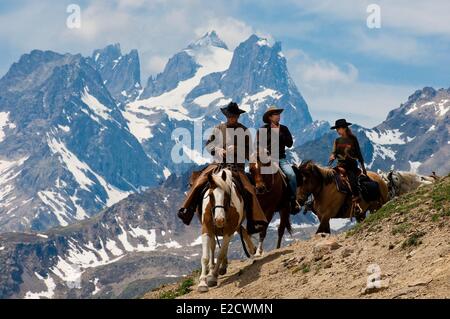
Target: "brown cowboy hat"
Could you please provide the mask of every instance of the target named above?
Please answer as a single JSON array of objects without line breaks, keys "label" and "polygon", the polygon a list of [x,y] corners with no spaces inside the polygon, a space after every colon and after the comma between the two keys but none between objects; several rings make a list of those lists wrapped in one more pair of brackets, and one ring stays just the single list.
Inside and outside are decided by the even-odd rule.
[{"label": "brown cowboy hat", "polygon": [[268,110],[264,113],[263,118],[263,122],[266,123],[270,123],[269,117],[274,114],[280,114],[285,110],[283,109],[277,108],[274,106],[272,106],[267,109]]},{"label": "brown cowboy hat", "polygon": [[239,108],[238,104],[234,102],[230,102],[227,106],[228,107],[221,108],[222,113],[227,117],[232,116],[236,116],[246,112],[246,111]]},{"label": "brown cowboy hat", "polygon": [[347,123],[346,119],[339,119],[335,121],[335,125],[330,128],[332,130],[333,130],[337,128],[345,128],[353,124],[348,122]]}]

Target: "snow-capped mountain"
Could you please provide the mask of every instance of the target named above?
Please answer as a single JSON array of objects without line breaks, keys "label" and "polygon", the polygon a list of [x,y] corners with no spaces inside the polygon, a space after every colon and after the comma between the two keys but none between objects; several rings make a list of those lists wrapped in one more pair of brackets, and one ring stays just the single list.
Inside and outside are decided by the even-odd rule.
[{"label": "snow-capped mountain", "polygon": [[106,206],[110,206],[140,188],[154,184],[155,176],[151,170],[152,165],[139,142],[128,130],[127,122],[103,82],[99,73],[80,55],[61,54],[36,50],[21,57],[0,81],[0,182],[1,186],[0,209],[0,227],[2,231],[34,229],[40,230],[59,225],[63,226],[91,216]]},{"label": "snow-capped mountain", "polygon": [[437,90],[427,87],[422,90],[418,90],[408,98],[408,101],[389,113],[386,120],[371,131],[365,132],[374,145],[374,156],[371,162],[372,166],[387,169],[391,167],[402,170],[407,170],[424,174],[430,174],[434,171],[439,174],[447,174],[450,170],[450,89],[441,89]]},{"label": "snow-capped mountain", "polygon": [[242,124],[255,128],[262,126],[262,115],[269,106],[274,105],[285,109],[284,121],[293,131],[300,131],[308,127],[308,132],[298,141],[306,141],[308,136],[314,136],[314,132],[323,131],[323,123],[313,123],[306,104],[287,71],[286,60],[281,51],[281,43],[270,45],[268,41],[253,35],[237,47],[232,53],[214,31],[206,34],[201,38],[173,56],[168,62],[163,72],[149,79],[144,91],[139,99],[126,105],[123,115],[127,119],[130,130],[142,144],[148,155],[154,162],[164,165],[163,175],[185,172],[187,166],[182,163],[174,163],[168,153],[177,142],[170,135],[175,128],[186,128],[191,134],[191,140],[182,141],[184,153],[189,160],[196,164],[204,164],[209,160],[209,156],[203,152],[203,143],[194,148],[194,123],[198,123],[204,132],[225,119],[218,108],[226,106],[230,101],[236,101],[247,113],[241,117]]},{"label": "snow-capped mountain", "polygon": [[83,222],[41,233],[4,233],[0,235],[0,298],[59,298],[117,297],[131,282],[147,281],[140,284],[148,288],[172,277],[178,277],[191,271],[199,265],[190,259],[201,243],[196,227],[185,227],[174,214],[167,213],[176,209],[176,205],[181,199],[183,193],[162,189],[149,190],[132,195],[119,203],[105,210],[95,217]]},{"label": "snow-capped mountain", "polygon": [[[428,175],[434,171],[438,174],[445,175],[450,171],[450,89],[441,89],[437,90],[427,87],[422,90],[418,90],[408,98],[408,101],[389,113],[386,120],[372,129],[364,128],[356,125],[352,126],[354,133],[358,136],[366,163],[368,168],[375,170],[380,169],[385,171],[391,169],[410,171]],[[335,132],[330,132],[316,140],[305,143],[296,149],[302,158],[314,159],[323,164],[327,163],[333,140],[337,137]]]},{"label": "snow-capped mountain", "polygon": [[[272,104],[285,108],[284,121],[294,131],[305,132],[296,137],[296,145],[321,134],[328,124],[312,121],[306,104],[289,75],[280,43],[271,44],[266,40],[253,35],[232,52],[213,30],[189,45],[170,59],[162,73],[149,79],[145,88],[141,87],[138,52],[134,50],[124,55],[117,43],[95,51],[90,57],[36,50],[22,56],[0,81],[0,231],[45,230],[55,226],[64,226],[89,217],[142,188],[157,185],[173,173],[182,174],[194,165],[205,164],[210,158],[202,152],[204,140],[180,140],[171,135],[176,128],[185,129],[194,136],[194,123],[199,123],[204,131],[216,125],[224,118],[219,109],[234,100],[249,112],[242,116],[242,122],[250,127],[260,127],[263,112]],[[194,163],[177,163],[172,160],[171,151],[176,144],[182,147],[182,153]]]},{"label": "snow-capped mountain", "polygon": [[130,53],[123,55],[121,51],[120,44],[116,44],[112,45],[109,45],[103,49],[97,50],[94,51],[91,58],[87,60],[100,74],[103,80],[103,83],[115,99],[120,102],[125,103],[136,99],[142,91],[140,73],[140,62],[138,52],[137,50],[131,50]]},{"label": "snow-capped mountain", "polygon": [[[35,233],[0,233],[0,299],[9,298],[133,298],[161,284],[189,274],[200,266],[201,244],[201,228],[196,218],[189,227],[183,225],[175,213],[184,194],[179,187],[179,182],[172,177],[162,186],[133,194],[88,220],[45,232]],[[313,224],[309,223],[310,216],[306,217],[301,214],[293,219],[294,236],[285,235],[283,245],[295,239],[306,239],[316,230],[315,219]],[[277,234],[276,219],[269,229],[265,247],[269,250],[275,247]],[[239,239],[235,237],[230,246],[230,258],[245,258]],[[185,184],[186,175],[181,184]]]}]

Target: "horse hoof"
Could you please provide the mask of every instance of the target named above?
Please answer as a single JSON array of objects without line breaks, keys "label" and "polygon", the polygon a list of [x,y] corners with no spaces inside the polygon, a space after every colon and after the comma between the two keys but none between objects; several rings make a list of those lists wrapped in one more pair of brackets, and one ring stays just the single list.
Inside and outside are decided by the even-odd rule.
[{"label": "horse hoof", "polygon": [[197,291],[201,293],[205,293],[208,292],[209,288],[208,290],[208,286],[205,286],[201,285],[203,286],[198,286],[198,287]]},{"label": "horse hoof", "polygon": [[263,255],[263,251],[259,250],[257,250],[255,254],[255,257],[262,257]]},{"label": "horse hoof", "polygon": [[217,279],[215,278],[210,277],[212,278],[207,278],[207,286],[209,287],[213,287],[217,286]]},{"label": "horse hoof", "polygon": [[219,275],[225,275],[227,272],[227,268],[220,268],[219,271]]}]

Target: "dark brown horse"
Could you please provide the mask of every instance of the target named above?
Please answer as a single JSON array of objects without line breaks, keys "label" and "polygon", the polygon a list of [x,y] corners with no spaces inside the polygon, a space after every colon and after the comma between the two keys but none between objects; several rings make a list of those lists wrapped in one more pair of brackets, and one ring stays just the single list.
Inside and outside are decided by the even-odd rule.
[{"label": "dark brown horse", "polygon": [[[288,189],[278,168],[272,166],[273,172],[265,175],[260,172],[263,166],[259,160],[255,163],[250,164],[250,171],[255,181],[258,200],[265,214],[268,224],[272,221],[275,212],[279,212],[280,216],[280,223],[278,227],[278,235],[277,248],[280,248],[282,239],[286,228],[291,235],[292,232],[290,218],[291,207],[288,193]],[[259,235],[259,243],[255,256],[261,256],[263,253],[263,243],[267,233],[267,225]],[[270,163],[263,168],[267,168],[273,164]]]},{"label": "dark brown horse", "polygon": [[[331,218],[352,218],[352,205],[351,196],[342,192],[338,191],[335,183],[334,170],[330,168],[323,168],[311,161],[308,161],[294,168],[297,176],[297,181],[298,185],[297,196],[299,203],[303,206],[311,194],[314,198],[313,212],[320,219],[320,224],[317,233],[330,233],[330,226],[329,222]],[[360,216],[356,216],[358,221],[364,219],[366,213],[369,209],[372,213],[380,208],[388,199],[388,188],[382,177],[373,172],[367,172],[368,177],[378,183],[380,196],[377,201],[367,202],[362,199],[360,205],[362,213]],[[341,209],[345,203],[347,209],[341,210]]]}]

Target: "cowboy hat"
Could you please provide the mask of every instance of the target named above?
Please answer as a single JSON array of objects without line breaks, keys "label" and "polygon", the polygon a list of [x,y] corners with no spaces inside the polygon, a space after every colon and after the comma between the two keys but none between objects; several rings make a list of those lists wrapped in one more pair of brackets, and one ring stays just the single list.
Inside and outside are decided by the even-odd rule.
[{"label": "cowboy hat", "polygon": [[332,130],[333,130],[337,128],[345,128],[353,124],[348,122],[347,123],[346,119],[339,119],[335,121],[335,125],[330,128]]},{"label": "cowboy hat", "polygon": [[263,122],[266,123],[270,123],[269,117],[274,114],[280,114],[285,110],[283,109],[277,108],[274,106],[272,106],[267,109],[268,110],[264,113],[263,118]]},{"label": "cowboy hat", "polygon": [[230,102],[227,106],[228,107],[221,108],[222,113],[226,116],[226,117],[239,115],[246,112],[246,111],[239,108],[238,104],[234,102]]}]

